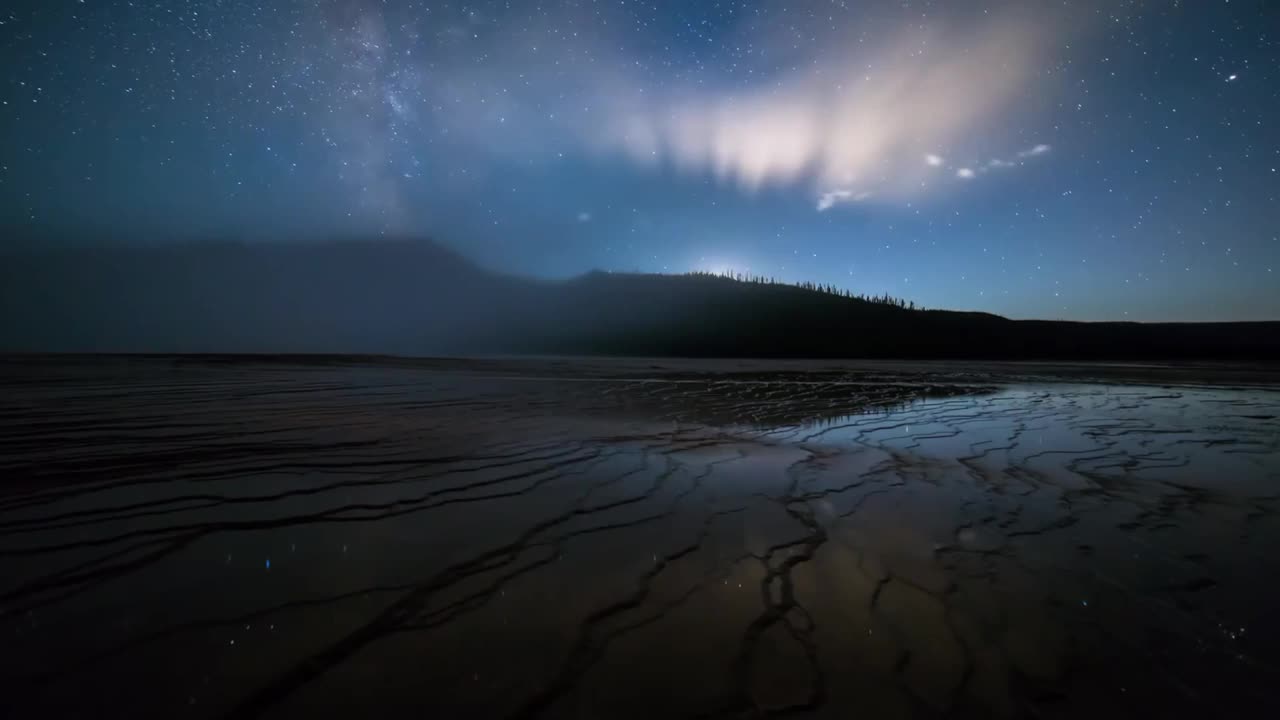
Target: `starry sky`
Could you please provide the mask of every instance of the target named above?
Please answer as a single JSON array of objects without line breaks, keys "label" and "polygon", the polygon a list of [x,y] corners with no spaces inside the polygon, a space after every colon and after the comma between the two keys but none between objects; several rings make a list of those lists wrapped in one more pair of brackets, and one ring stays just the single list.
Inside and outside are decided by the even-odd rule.
[{"label": "starry sky", "polygon": [[444,2],[369,0],[10,0],[0,11],[0,225],[8,238],[179,241],[214,238],[303,242],[332,237],[430,236],[495,269],[557,278],[597,269],[624,271],[735,270],[903,296],[929,307],[985,310],[1013,317],[1096,320],[1280,320],[1280,4],[1270,0],[839,1],[765,2],[620,0]]}]

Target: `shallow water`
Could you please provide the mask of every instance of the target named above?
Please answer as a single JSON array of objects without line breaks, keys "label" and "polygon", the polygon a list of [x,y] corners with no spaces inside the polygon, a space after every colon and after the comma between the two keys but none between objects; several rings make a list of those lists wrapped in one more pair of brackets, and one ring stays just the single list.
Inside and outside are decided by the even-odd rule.
[{"label": "shallow water", "polygon": [[1082,384],[1049,376],[832,367],[674,369],[621,363],[353,365],[176,362],[138,359],[9,364],[0,403],[0,634],[0,676],[13,681],[0,702],[5,717],[99,715],[220,716],[647,717],[744,716],[789,712],[816,717],[1220,715],[1230,710],[1270,716],[1280,709],[1280,563],[1271,558],[1280,537],[1280,393],[1257,386]]}]

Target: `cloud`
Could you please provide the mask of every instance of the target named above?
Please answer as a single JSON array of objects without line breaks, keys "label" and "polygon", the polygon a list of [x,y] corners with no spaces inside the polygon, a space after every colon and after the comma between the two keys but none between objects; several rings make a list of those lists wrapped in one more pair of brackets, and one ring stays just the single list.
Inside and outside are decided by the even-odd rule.
[{"label": "cloud", "polygon": [[837,189],[820,194],[816,208],[820,212],[827,210],[837,204],[845,202],[859,202],[867,199],[872,196],[870,192],[864,191],[856,193],[847,189]]},{"label": "cloud", "polygon": [[708,173],[749,193],[765,187],[809,186],[819,197],[819,210],[850,199],[829,188],[861,187],[887,200],[903,200],[941,186],[926,181],[945,160],[930,150],[971,143],[999,120],[1032,78],[1045,25],[1019,14],[996,16],[980,25],[909,29],[871,52],[849,52],[866,45],[847,41],[814,48],[812,61],[795,61],[795,70],[770,76],[754,87],[666,89],[644,87],[610,99],[611,122],[594,125],[601,147],[622,152],[639,164],[666,166],[685,173]]},{"label": "cloud", "polygon": [[576,218],[578,222],[583,223],[590,222],[593,216],[588,212],[582,211],[577,214]]},{"label": "cloud", "polygon": [[816,207],[820,213],[832,207],[837,203],[847,199],[852,195],[851,191],[845,190],[835,190],[826,192],[820,195]]},{"label": "cloud", "polygon": [[[435,57],[395,51],[414,32],[395,22],[392,11],[368,4],[351,32],[334,35],[335,51],[318,58],[356,56],[333,71],[342,101],[332,144],[343,163],[343,176],[366,204],[385,218],[405,215],[413,205],[403,181],[420,176],[415,150],[424,134],[447,139],[434,152],[457,166],[494,167],[484,159],[536,163],[581,152],[718,181],[746,192],[786,187],[815,202],[820,210],[874,196],[876,202],[899,203],[955,185],[956,158],[969,148],[992,147],[1001,160],[964,159],[973,176],[1050,151],[1047,144],[1020,151],[999,143],[1039,68],[1047,34],[1064,32],[1053,11],[1013,3],[980,18],[941,13],[923,23],[886,6],[845,25],[814,21],[803,29],[813,40],[797,46],[787,24],[763,21],[728,28],[737,44],[757,47],[759,59],[744,59],[733,78],[712,67],[658,82],[636,53],[608,32],[558,48],[531,46],[522,39],[558,27],[559,18],[529,9],[526,17],[486,25],[487,32],[450,39]],[[488,181],[484,172],[442,174],[436,181],[452,191],[477,187]],[[597,58],[593,63],[577,62],[584,55]],[[463,40],[473,49],[457,51]]]},{"label": "cloud", "polygon": [[[968,167],[959,168],[956,172],[957,178],[968,180],[973,179],[994,169],[1012,168],[1021,164],[1021,162],[1002,158],[992,158],[984,165],[980,166],[975,170]],[[1015,157],[1022,159],[1043,155],[1051,151],[1051,146],[1044,144],[1038,144],[1030,148],[1017,152]]]}]

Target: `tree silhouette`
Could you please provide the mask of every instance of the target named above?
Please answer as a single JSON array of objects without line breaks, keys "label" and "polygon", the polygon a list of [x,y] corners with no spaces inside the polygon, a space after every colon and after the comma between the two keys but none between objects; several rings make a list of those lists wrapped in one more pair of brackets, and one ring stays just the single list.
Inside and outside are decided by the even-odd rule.
[{"label": "tree silhouette", "polygon": [[631,273],[638,276],[645,275],[657,278],[664,277],[683,277],[720,282],[728,282],[745,285],[758,286],[790,287],[819,295],[832,296],[857,302],[891,307],[912,311],[924,311],[923,306],[919,306],[914,302],[886,294],[871,296],[864,293],[854,293],[851,289],[839,287],[830,283],[815,283],[811,281],[801,281],[790,283],[781,282],[776,277],[757,274],[742,273],[727,269],[718,271],[695,270],[686,272],[678,276],[669,276],[659,273]]}]

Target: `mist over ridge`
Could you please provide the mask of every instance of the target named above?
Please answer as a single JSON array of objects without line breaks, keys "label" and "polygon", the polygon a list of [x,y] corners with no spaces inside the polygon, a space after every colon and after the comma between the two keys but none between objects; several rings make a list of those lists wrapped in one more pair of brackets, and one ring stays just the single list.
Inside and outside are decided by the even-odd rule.
[{"label": "mist over ridge", "polygon": [[197,242],[142,245],[71,245],[7,251],[0,275],[0,350],[24,352],[132,352],[377,353],[415,355],[497,353],[797,357],[1142,358],[1248,359],[1280,356],[1280,323],[1152,324],[1015,321],[987,313],[916,309],[911,299],[858,297],[854,291],[827,285],[783,283],[764,276],[734,278],[705,273],[673,275],[595,271],[561,281],[497,273],[430,239],[407,238],[294,242]]}]

